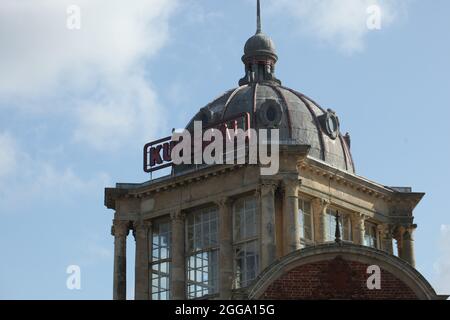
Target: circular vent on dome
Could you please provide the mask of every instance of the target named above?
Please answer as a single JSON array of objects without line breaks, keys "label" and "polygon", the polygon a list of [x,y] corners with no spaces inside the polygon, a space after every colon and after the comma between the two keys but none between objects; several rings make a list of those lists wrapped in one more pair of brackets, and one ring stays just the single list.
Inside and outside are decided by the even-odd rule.
[{"label": "circular vent on dome", "polygon": [[271,128],[278,127],[282,121],[283,111],[279,103],[275,100],[269,99],[271,100],[266,100],[262,105],[259,111],[258,116],[259,114],[259,119],[263,125],[263,126]]}]

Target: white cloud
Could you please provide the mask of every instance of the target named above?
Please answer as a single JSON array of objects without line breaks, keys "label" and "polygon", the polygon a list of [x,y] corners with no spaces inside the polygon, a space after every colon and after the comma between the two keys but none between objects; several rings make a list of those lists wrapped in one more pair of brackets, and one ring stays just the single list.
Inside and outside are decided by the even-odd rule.
[{"label": "white cloud", "polygon": [[0,147],[2,151],[0,154],[0,179],[0,214],[9,214],[26,211],[37,203],[55,203],[55,199],[58,199],[58,203],[69,201],[78,201],[80,196],[87,196],[95,194],[99,197],[103,197],[103,189],[105,185],[111,184],[111,179],[108,174],[101,172],[95,173],[85,178],[81,178],[70,166],[59,168],[49,161],[40,159],[27,153],[17,144],[15,139],[8,133],[4,133],[0,135]]},{"label": "white cloud", "polygon": [[113,253],[110,248],[104,245],[101,240],[104,239],[104,235],[101,237],[97,235],[86,235],[85,238],[79,247],[81,252],[80,253],[80,258],[74,261],[82,267],[92,266],[100,263],[104,261],[112,261],[113,257]]},{"label": "white cloud", "polygon": [[437,292],[442,294],[446,294],[450,293],[450,225],[442,225],[440,232],[439,246],[440,250],[440,257],[434,265],[435,277],[434,283]]},{"label": "white cloud", "polygon": [[109,93],[106,93],[97,98],[93,98],[80,102],[77,112],[78,121],[79,125],[75,132],[74,137],[76,141],[88,144],[98,149],[116,149],[133,139],[139,139],[139,143],[142,144],[157,132],[164,128],[165,122],[165,118],[163,107],[159,104],[158,99],[156,94],[146,82],[139,76],[130,76],[126,80],[126,86],[121,82],[113,81],[109,81],[106,87]]},{"label": "white cloud", "polygon": [[[156,95],[146,79],[145,64],[159,52],[169,39],[169,20],[179,0],[135,0],[131,1],[87,0],[51,0],[29,1],[3,0],[0,12],[0,42],[3,46],[0,55],[0,101],[8,102],[3,105],[10,105],[17,101],[15,107],[38,109],[43,108],[45,112],[65,112],[79,120],[74,134],[75,140],[89,143],[95,147],[109,147],[116,146],[137,134],[135,128],[141,126],[144,117],[153,116],[153,123],[159,123],[162,116]],[[81,9],[81,30],[69,30],[66,25],[68,5],[78,5]],[[116,138],[123,132],[125,136],[120,141]]]},{"label": "white cloud", "polygon": [[9,133],[1,133],[0,131],[0,179],[1,179],[13,173],[16,167],[17,159],[17,150],[16,143]]},{"label": "white cloud", "polygon": [[[3,0],[0,15],[0,38],[2,45],[0,56],[0,93],[41,93],[50,89],[60,82],[89,86],[93,83],[84,84],[84,80],[98,80],[94,77],[111,76],[120,76],[126,74],[144,58],[149,58],[156,54],[166,42],[168,38],[168,19],[176,1],[172,0],[135,0],[131,3],[126,1],[90,0],[51,0],[29,1]],[[66,27],[67,7],[73,3],[81,7],[81,30],[70,30]]]},{"label": "white cloud", "polygon": [[350,54],[364,50],[365,46],[365,40],[370,32],[376,32],[367,29],[367,20],[370,15],[367,12],[367,8],[372,5],[378,5],[381,9],[381,19],[382,29],[389,27],[404,11],[408,0],[399,0],[395,1],[383,0],[299,0],[295,1],[289,0],[273,0],[271,4],[271,10],[279,14],[282,13],[292,15],[296,20],[298,29],[303,33],[316,38],[327,43],[337,46],[340,51]]}]

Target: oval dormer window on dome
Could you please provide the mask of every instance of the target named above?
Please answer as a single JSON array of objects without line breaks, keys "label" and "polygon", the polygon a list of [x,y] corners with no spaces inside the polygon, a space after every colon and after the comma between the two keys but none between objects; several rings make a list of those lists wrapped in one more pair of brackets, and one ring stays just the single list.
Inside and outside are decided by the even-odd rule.
[{"label": "oval dormer window on dome", "polygon": [[267,128],[274,128],[278,127],[281,123],[283,114],[283,111],[280,105],[277,101],[272,99],[268,99],[262,104],[260,109],[258,113],[259,113],[259,118],[263,126]]},{"label": "oval dormer window on dome", "polygon": [[326,113],[323,115],[319,117],[323,131],[331,138],[333,139],[333,140],[337,138],[339,134],[340,125],[339,120],[336,114],[333,110],[329,109],[328,109]]}]

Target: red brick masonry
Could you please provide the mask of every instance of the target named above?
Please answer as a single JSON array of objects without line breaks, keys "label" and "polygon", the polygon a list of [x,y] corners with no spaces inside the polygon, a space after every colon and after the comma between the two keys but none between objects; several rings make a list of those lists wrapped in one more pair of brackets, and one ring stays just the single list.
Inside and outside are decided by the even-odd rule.
[{"label": "red brick masonry", "polygon": [[294,299],[302,300],[315,299],[344,299],[377,300],[418,299],[413,291],[406,285],[392,274],[382,269],[381,270],[381,290],[369,290],[367,287],[367,280],[371,275],[366,273],[369,265],[358,262],[344,260],[340,257],[335,258],[337,259],[303,265],[295,268],[283,275],[269,286],[263,295],[261,299],[283,299],[287,300]]}]

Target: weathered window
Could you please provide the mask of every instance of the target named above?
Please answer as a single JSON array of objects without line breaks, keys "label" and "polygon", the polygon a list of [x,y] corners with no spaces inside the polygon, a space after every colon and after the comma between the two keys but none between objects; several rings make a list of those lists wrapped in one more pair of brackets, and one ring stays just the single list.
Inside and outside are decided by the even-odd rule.
[{"label": "weathered window", "polygon": [[300,225],[300,237],[303,244],[308,244],[312,242],[313,238],[313,219],[311,207],[311,202],[299,198],[299,217],[298,217]]},{"label": "weathered window", "polygon": [[152,300],[166,300],[170,299],[170,270],[171,262],[170,264],[171,246],[171,233],[170,222],[167,220],[158,220],[153,222],[152,227],[152,233],[151,242],[152,244],[150,261],[151,265],[150,276],[151,274],[151,294]]},{"label": "weathered window", "polygon": [[343,239],[347,241],[353,241],[353,229],[351,216],[348,214],[344,214],[342,217],[342,229]]},{"label": "weathered window", "polygon": [[[352,224],[350,216],[347,214],[339,212],[340,217],[339,220],[339,228],[342,240],[347,241],[353,241],[352,228]],[[327,210],[325,227],[326,229],[326,241],[335,241],[336,223],[336,218],[337,210],[330,208]]]},{"label": "weathered window", "polygon": [[254,197],[239,199],[234,205],[233,211],[234,223],[234,250],[235,272],[235,284],[236,288],[242,288],[246,287],[255,279],[259,272],[259,258],[257,222],[257,203]]},{"label": "weathered window", "polygon": [[365,222],[365,240],[364,238],[365,245],[370,247],[377,248],[377,226],[374,224],[369,222]]},{"label": "weathered window", "polygon": [[218,293],[218,249],[219,245],[218,240],[218,211],[217,207],[211,207],[199,210],[188,215],[187,232],[187,250],[188,254],[187,263],[187,291],[189,299],[199,298]]}]

